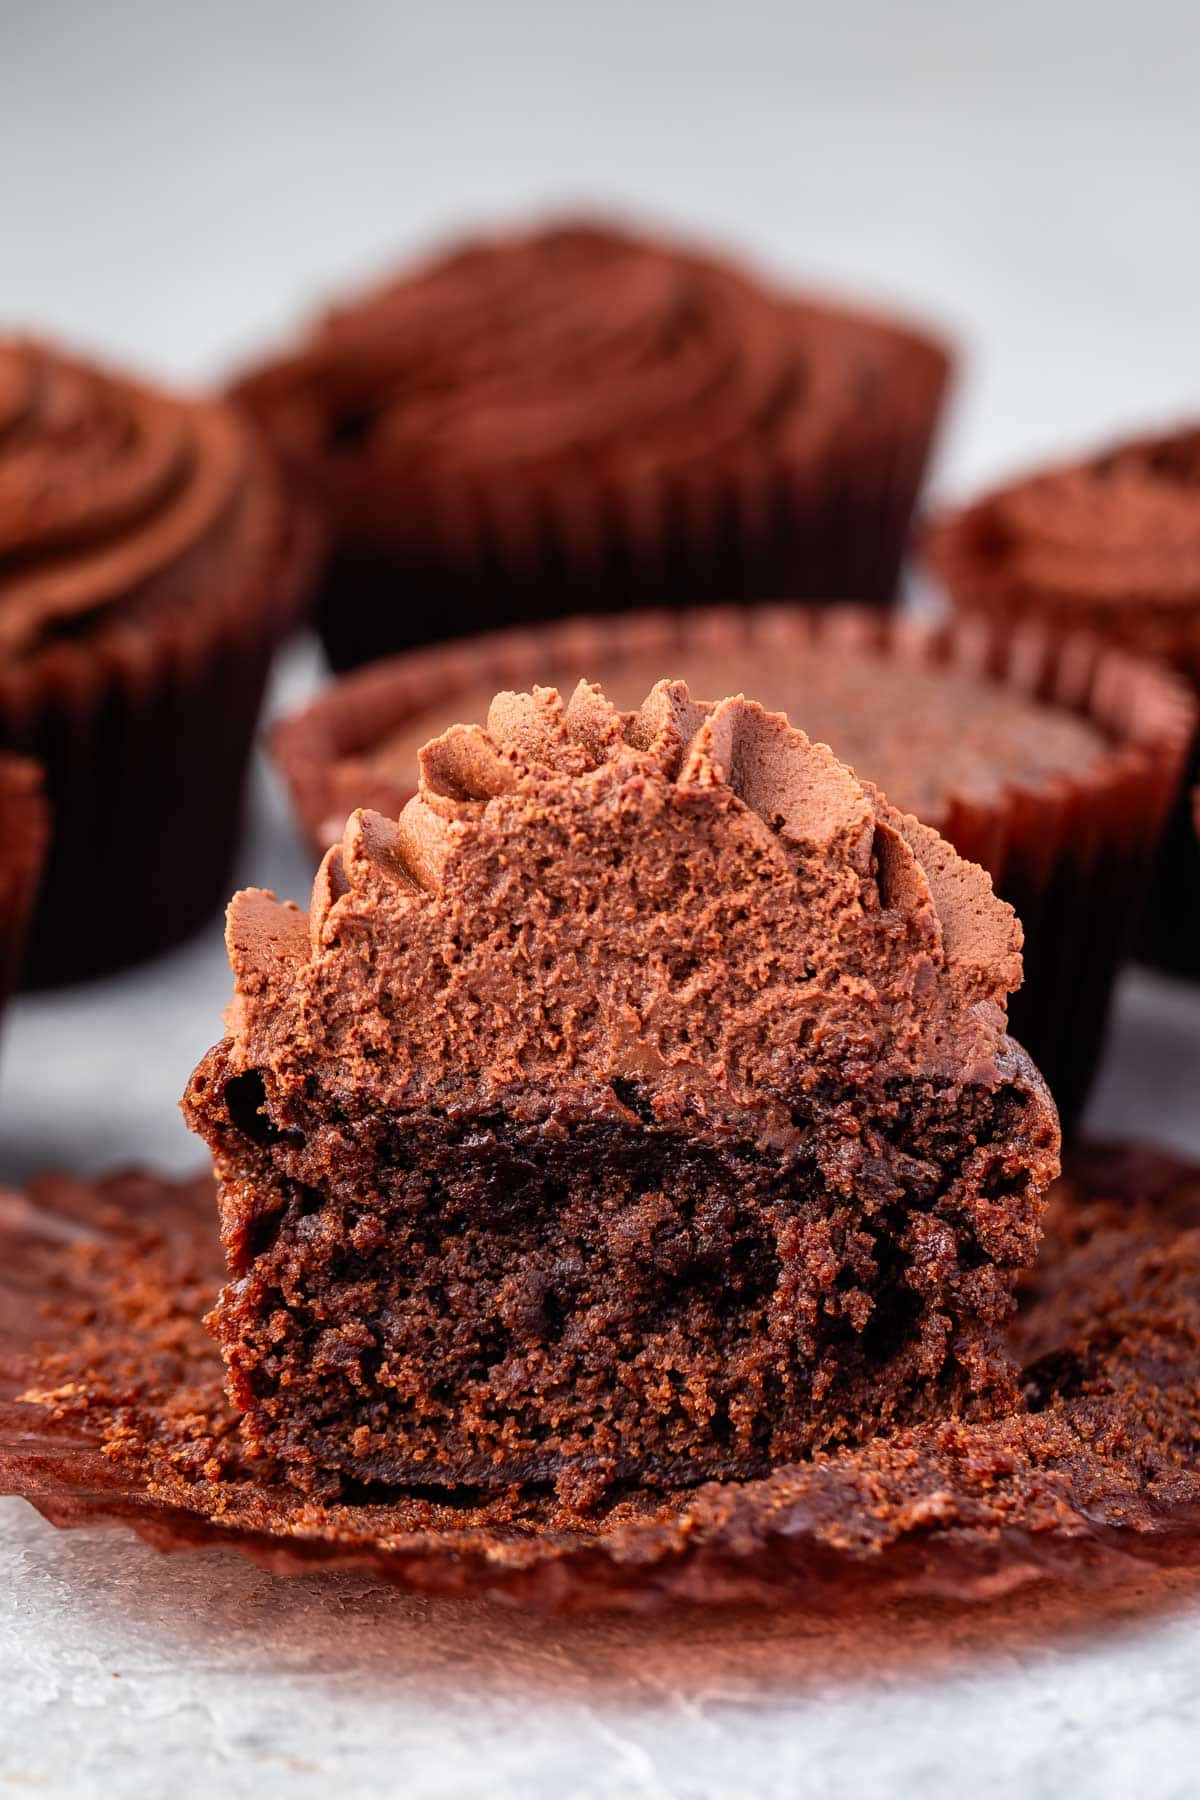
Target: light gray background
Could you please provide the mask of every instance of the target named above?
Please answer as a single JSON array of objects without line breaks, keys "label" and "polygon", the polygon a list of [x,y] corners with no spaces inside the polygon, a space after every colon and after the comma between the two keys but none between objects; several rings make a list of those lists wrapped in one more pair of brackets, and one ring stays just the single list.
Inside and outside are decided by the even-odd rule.
[{"label": "light gray background", "polygon": [[[0,314],[180,379],[208,380],[299,319],[322,293],[462,221],[593,199],[716,234],[780,271],[906,304],[955,332],[970,361],[935,475],[939,492],[962,492],[1034,455],[1200,409],[1199,28],[1190,3],[977,6],[970,0],[714,9],[693,5],[368,5],[26,5],[0,0]],[[1128,1794],[1140,1779],[1165,1797],[1193,1793],[1200,1740],[1200,1613],[1190,1581],[1114,1595],[1100,1620],[1025,1600],[978,1615],[889,1613],[882,1655],[870,1632],[791,1617],[546,1624],[483,1608],[419,1604],[351,1576],[277,1582],[218,1552],[167,1563],[119,1535],[58,1536],[15,1501],[0,1503],[0,1791],[70,1794],[247,1793],[698,1797],[719,1794]],[[199,1159],[174,1110],[189,1068],[217,1034],[228,985],[217,921],[199,940],[141,973],[14,1007],[4,1041],[1,1160],[8,1178],[54,1163],[90,1170],[133,1161],[184,1169]],[[1137,973],[1127,979],[1092,1121],[1200,1151],[1200,994]],[[240,875],[302,899],[309,876],[277,791],[260,767]],[[290,704],[320,679],[316,650],[301,645],[280,671],[274,705]]]}]

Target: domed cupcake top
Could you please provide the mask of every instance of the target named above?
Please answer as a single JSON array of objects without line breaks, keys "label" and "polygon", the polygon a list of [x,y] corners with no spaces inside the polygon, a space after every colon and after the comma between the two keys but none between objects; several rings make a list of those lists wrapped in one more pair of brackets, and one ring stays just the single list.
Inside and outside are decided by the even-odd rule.
[{"label": "domed cupcake top", "polygon": [[198,596],[228,605],[278,553],[283,529],[282,501],[250,429],[227,404],[178,398],[27,339],[0,339],[0,655],[13,662],[120,617],[192,605]]},{"label": "domed cupcake top", "polygon": [[679,1107],[715,1118],[753,1107],[785,1132],[790,1110],[822,1080],[917,1074],[939,1081],[992,1081],[1011,1048],[1004,1034],[1004,999],[1020,980],[1020,927],[985,875],[783,719],[742,698],[698,705],[682,683],[659,682],[638,712],[622,713],[583,682],[566,703],[554,689],[496,696],[486,727],[455,727],[422,750],[420,790],[396,823],[358,812],[318,872],[309,918],[260,891],[240,894],[230,908],[229,941],[237,987],[228,1022],[239,1066],[272,1069],[276,1093],[317,1073],[363,1105],[453,1098],[465,1079],[497,1096],[524,1089],[535,1111],[560,1101],[568,1076],[578,1104],[611,1105],[627,1081],[652,1094],[660,1117]]}]

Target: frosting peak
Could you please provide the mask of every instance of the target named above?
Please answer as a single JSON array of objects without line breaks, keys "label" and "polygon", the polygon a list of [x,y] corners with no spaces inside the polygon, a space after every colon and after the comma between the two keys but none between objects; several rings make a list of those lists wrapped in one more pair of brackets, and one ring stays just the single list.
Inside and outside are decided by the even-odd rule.
[{"label": "frosting peak", "polygon": [[792,1101],[820,1080],[912,1075],[989,1080],[1005,1047],[1003,1003],[1020,978],[1020,925],[981,871],[778,716],[741,697],[698,705],[681,682],[659,682],[637,712],[619,713],[596,687],[581,683],[565,702],[554,688],[495,697],[486,728],[456,726],[421,751],[419,792],[395,824],[367,811],[355,813],[316,877],[309,919],[256,890],[235,897],[228,927],[237,990],[228,1021],[239,1065],[271,1069],[279,1090],[318,1077],[367,1106],[455,1102],[464,1085],[498,1097],[522,1089],[536,1109],[553,1108],[555,1081],[569,1075],[575,1094],[620,1095],[625,1081],[647,1090],[656,1112],[682,1107],[716,1117],[768,1102],[785,1121]]}]

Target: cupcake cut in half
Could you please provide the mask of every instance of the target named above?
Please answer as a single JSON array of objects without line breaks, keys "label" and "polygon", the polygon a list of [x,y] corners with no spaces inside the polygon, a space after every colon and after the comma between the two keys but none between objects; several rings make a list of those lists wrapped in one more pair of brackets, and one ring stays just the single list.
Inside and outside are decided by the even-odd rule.
[{"label": "cupcake cut in half", "polygon": [[1025,929],[1025,982],[1012,1004],[1013,1027],[1049,1081],[1065,1119],[1074,1117],[1083,1103],[1099,1051],[1113,978],[1128,942],[1192,732],[1196,706],[1185,685],[1160,668],[1078,634],[1067,641],[1031,627],[1015,633],[980,621],[935,625],[853,608],[748,607],[571,621],[412,653],[342,679],[276,730],[272,745],[304,828],[319,855],[340,836],[347,814],[358,805],[397,814],[416,788],[418,747],[457,718],[481,721],[497,687],[551,683],[569,692],[580,677],[598,680],[618,705],[633,709],[661,676],[685,678],[694,694],[708,699],[726,690],[753,694],[800,727],[990,872],[997,891],[1015,907]]},{"label": "cupcake cut in half", "polygon": [[889,600],[947,379],[948,355],[936,341],[891,321],[767,286],[732,264],[680,244],[581,219],[514,234],[470,239],[329,313],[294,350],[245,377],[237,389],[306,485],[323,497],[337,526],[336,551],[319,607],[325,645],[336,668],[456,633],[585,610],[745,598]]},{"label": "cupcake cut in half", "polygon": [[211,1546],[243,1554],[275,1576],[341,1567],[430,1594],[497,1598],[551,1612],[790,1602],[844,1613],[849,1603],[875,1640],[879,1606],[903,1597],[987,1605],[978,1642],[994,1642],[996,1597],[1033,1581],[1057,1584],[1050,1620],[1072,1587],[1071,1620],[1097,1626],[1096,1594],[1135,1590],[1140,1602],[1188,1592],[1179,1575],[1200,1561],[1200,1171],[1144,1147],[1093,1145],[1051,1191],[1037,1265],[1021,1278],[1007,1340],[1023,1372],[1016,1410],[992,1420],[941,1419],[775,1470],[763,1480],[675,1488],[622,1483],[585,1510],[538,1486],[470,1491],[421,1483],[323,1503],[284,1482],[276,1465],[248,1460],[222,1386],[221,1359],[201,1320],[222,1279],[210,1175],[181,1182],[131,1170],[98,1182],[45,1175],[27,1195],[0,1191],[0,1493],[21,1495],[57,1527],[131,1527],[159,1551]]},{"label": "cupcake cut in half", "polygon": [[228,937],[236,984],[226,1038],[199,1065],[184,1110],[214,1151],[229,1281],[212,1316],[249,1449],[275,1457],[301,1486],[325,1494],[414,1482],[453,1488],[548,1482],[578,1498],[626,1478],[655,1484],[749,1475],[922,1418],[990,1418],[1015,1403],[1014,1367],[1003,1344],[1015,1275],[1035,1257],[1045,1188],[1057,1169],[1058,1117],[1038,1072],[1006,1033],[1005,998],[1020,980],[1020,927],[985,875],[781,718],[742,698],[705,705],[664,681],[636,713],[620,712],[593,686],[497,696],[485,727],[456,727],[423,750],[420,789],[397,822],[357,812],[321,867],[308,916],[258,890],[233,900]]},{"label": "cupcake cut in half", "polygon": [[27,339],[0,338],[0,746],[36,757],[44,768],[56,826],[34,925],[31,975],[40,982],[79,978],[141,958],[183,937],[213,911],[227,885],[249,748],[271,652],[300,609],[315,573],[318,532],[294,513],[256,431],[228,403],[178,397]]},{"label": "cupcake cut in half", "polygon": [[[1140,653],[1161,657],[1200,686],[1200,425],[1132,439],[1087,457],[1030,473],[935,521],[925,535],[925,555],[957,606],[1007,625],[1029,618],[1060,631],[1085,626]],[[1183,972],[1200,976],[1195,920],[1200,913],[1200,855],[1183,800],[1170,820],[1147,913],[1143,948],[1152,959]],[[1194,777],[1200,766],[1196,747],[1190,761]]]}]

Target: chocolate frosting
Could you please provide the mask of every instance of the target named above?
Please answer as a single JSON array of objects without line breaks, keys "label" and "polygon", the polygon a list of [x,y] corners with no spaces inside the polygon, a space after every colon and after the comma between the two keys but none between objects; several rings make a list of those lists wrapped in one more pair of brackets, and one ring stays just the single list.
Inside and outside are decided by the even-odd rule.
[{"label": "chocolate frosting", "polygon": [[235,897],[227,936],[237,984],[228,1022],[235,1066],[271,1070],[277,1099],[316,1076],[360,1105],[454,1104],[468,1079],[483,1098],[546,1108],[566,1085],[589,1106],[619,1106],[622,1080],[651,1092],[656,1113],[735,1118],[745,1111],[787,1134],[788,1099],[833,1070],[847,1080],[924,1074],[956,1082],[995,1081],[1018,1054],[1005,1035],[1004,1000],[1020,979],[1020,927],[1010,907],[995,898],[987,875],[778,716],[740,697],[699,705],[682,683],[659,682],[637,713],[619,713],[597,688],[581,682],[566,704],[553,688],[495,697],[486,728],[457,726],[421,751],[419,791],[396,823],[358,811],[317,874],[309,918],[260,890]]},{"label": "chocolate frosting", "polygon": [[997,603],[1061,614],[1064,619],[1098,623],[1141,646],[1173,653],[1181,625],[1191,626],[1193,655],[1200,657],[1200,428],[1192,427],[1172,434],[1130,441],[1086,459],[1041,471],[999,490],[934,526],[929,542],[931,558],[957,594],[964,582],[963,598],[991,596]]},{"label": "chocolate frosting", "polygon": [[11,662],[26,660],[48,645],[113,622],[194,603],[198,594],[234,598],[280,550],[284,506],[253,433],[229,404],[179,398],[82,362],[46,345],[18,338],[0,340],[0,656]]},{"label": "chocolate frosting", "polygon": [[395,482],[492,481],[505,475],[603,478],[720,465],[741,454],[795,455],[830,449],[851,426],[861,447],[875,419],[902,416],[910,399],[923,421],[945,377],[945,356],[924,340],[871,318],[773,292],[722,261],[582,219],[517,235],[475,238],[328,315],[296,352],[245,380],[239,391],[278,441],[320,468],[358,525],[395,507]]},{"label": "chocolate frosting", "polygon": [[[535,678],[559,685],[582,674],[597,681],[615,704],[633,706],[664,673],[686,681],[693,695],[717,695],[732,688],[755,695],[770,710],[784,712],[814,740],[829,744],[840,758],[887,793],[893,803],[943,831],[956,796],[981,804],[1001,804],[1008,790],[1041,788],[1057,779],[1095,779],[1113,748],[1111,739],[1092,722],[1025,696],[1008,684],[945,666],[922,667],[912,659],[863,645],[800,638],[706,644],[703,616],[678,648],[661,646],[622,658],[597,646],[590,657],[563,657],[549,637]],[[454,721],[485,718],[495,682],[457,690],[381,737],[361,754],[371,771],[393,780],[397,792],[414,789],[420,745]]]}]

